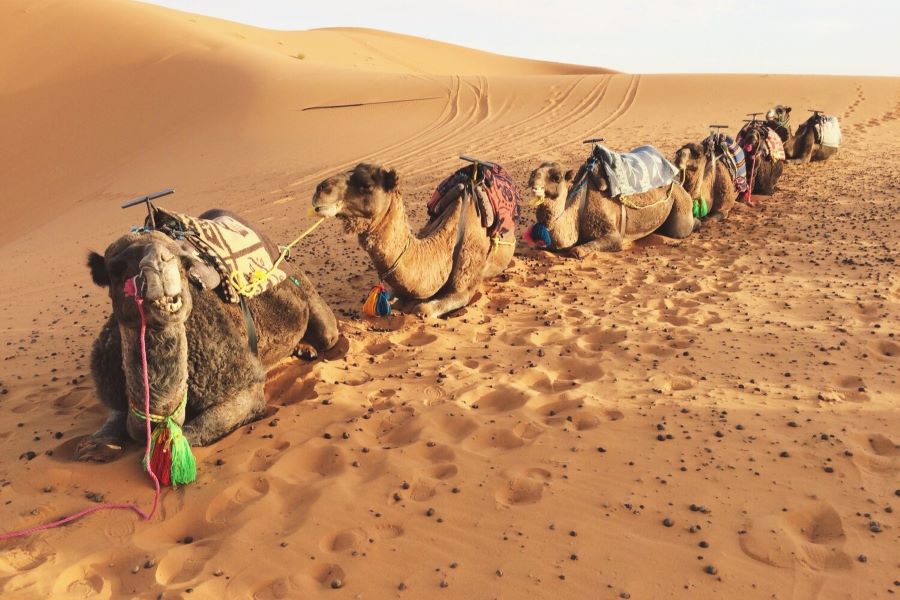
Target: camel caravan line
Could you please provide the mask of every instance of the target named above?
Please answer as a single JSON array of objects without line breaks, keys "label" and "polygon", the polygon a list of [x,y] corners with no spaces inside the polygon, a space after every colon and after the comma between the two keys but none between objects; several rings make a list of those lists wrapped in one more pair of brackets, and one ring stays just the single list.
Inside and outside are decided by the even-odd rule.
[{"label": "camel caravan line", "polygon": [[[338,320],[305,272],[289,258],[289,250],[327,218],[339,218],[370,257],[378,280],[363,306],[363,314],[383,318],[397,309],[427,317],[443,317],[468,305],[484,280],[504,273],[516,251],[520,196],[509,173],[497,163],[461,155],[466,164],[441,182],[427,203],[429,220],[416,235],[410,227],[397,170],[367,163],[323,180],[316,186],[311,205],[321,219],[282,249],[252,224],[228,211],[213,209],[194,217],[161,209],[152,202],[174,190],[142,196],[121,206],[146,205],[145,221],[109,245],[103,255],[92,251],[87,261],[94,283],[108,289],[111,311],[92,347],[91,370],[99,400],[110,412],[100,428],[77,445],[75,460],[105,462],[120,457],[130,440],[144,444],[143,466],[154,483],[155,497],[149,513],[132,504],[103,504],[51,523],[0,535],[2,541],[61,525],[102,509],[128,509],[149,520],[158,506],[161,486],[188,484],[199,476],[191,447],[208,445],[266,414],[264,387],[266,370],[290,356],[311,359],[337,345],[340,335]],[[752,193],[772,194],[787,158],[805,162],[831,158],[842,142],[838,120],[817,110],[792,133],[790,127],[791,106],[776,105],[760,121],[754,113],[733,139],[714,124],[707,138],[682,146],[670,162],[653,146],[642,146],[624,154],[603,146],[600,138],[590,139],[587,159],[575,169],[565,169],[559,162],[543,162],[531,172],[528,182],[537,220],[522,236],[529,244],[582,259],[594,252],[620,252],[628,243],[654,233],[682,240],[700,228],[703,219],[726,219],[738,200],[752,205]]]}]

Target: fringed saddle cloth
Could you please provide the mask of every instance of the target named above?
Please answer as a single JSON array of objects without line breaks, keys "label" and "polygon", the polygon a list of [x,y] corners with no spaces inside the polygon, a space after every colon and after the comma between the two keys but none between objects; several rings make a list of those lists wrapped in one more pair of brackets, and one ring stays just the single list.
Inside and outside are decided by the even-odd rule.
[{"label": "fringed saddle cloth", "polygon": [[730,137],[723,135],[716,140],[716,151],[728,170],[731,174],[734,181],[735,188],[738,193],[746,191],[748,187],[746,175],[746,162],[743,150],[737,142]]},{"label": "fringed saddle cloth", "polygon": [[[222,216],[212,220],[200,219],[154,207],[155,227],[176,239],[187,241],[198,251],[202,258],[218,272],[224,282],[217,286],[225,300],[230,303],[238,303],[240,299],[239,292],[228,283],[233,273],[240,273],[247,280],[252,280],[257,273],[267,273],[263,286],[263,291],[270,289],[286,279],[287,275],[279,269],[273,269],[274,263],[259,235],[254,231],[230,216]],[[145,226],[150,227],[149,218]]]},{"label": "fringed saddle cloth", "polygon": [[593,151],[593,157],[602,163],[609,183],[611,196],[631,195],[643,193],[670,184],[678,172],[677,168],[662,155],[658,150],[651,146],[642,146],[635,148],[630,153],[617,153],[597,144]]},{"label": "fringed saddle cloth", "polygon": [[468,190],[472,194],[474,203],[482,224],[490,237],[501,237],[506,233],[514,231],[519,211],[520,195],[512,179],[500,165],[488,166],[477,164],[461,168],[448,177],[438,185],[427,205],[429,217],[433,220],[441,214],[459,195],[453,193],[453,188],[458,187],[458,192],[463,193]]},{"label": "fringed saddle cloth", "polygon": [[764,155],[771,157],[773,161],[782,160],[786,159],[783,142],[776,131],[760,122],[754,121],[746,124],[739,132],[737,137],[738,143],[742,145],[746,143],[745,139],[747,134],[752,130],[756,130],[761,140],[763,140],[764,147],[758,148],[757,153],[762,150]]},{"label": "fringed saddle cloth", "polygon": [[815,123],[815,130],[817,141],[823,146],[839,148],[843,140],[838,119],[833,116],[820,116]]}]

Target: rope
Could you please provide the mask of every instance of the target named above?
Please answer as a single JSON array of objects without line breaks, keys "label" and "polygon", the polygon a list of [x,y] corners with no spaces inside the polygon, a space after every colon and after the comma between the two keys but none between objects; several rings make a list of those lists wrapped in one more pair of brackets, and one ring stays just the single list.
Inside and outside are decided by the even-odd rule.
[{"label": "rope", "polygon": [[233,270],[227,279],[230,286],[239,294],[248,298],[252,298],[259,295],[265,291],[265,283],[289,254],[292,248],[321,224],[326,219],[323,217],[283,248],[279,256],[270,269],[266,271],[258,270],[248,279],[245,274],[237,270]]},{"label": "rope", "polygon": [[380,277],[382,281],[389,276],[395,272],[399,265],[400,261],[409,249],[411,247],[412,235],[410,234],[407,239],[404,249],[402,250],[400,254],[388,270],[382,275]]},{"label": "rope", "polygon": [[[142,520],[147,521],[153,517],[157,509],[161,492],[160,483],[153,471],[148,469],[149,474],[154,484],[154,499],[149,512],[145,512],[135,503],[104,503],[84,510],[59,520],[25,529],[0,534],[0,541],[29,536],[41,531],[57,528],[77,520],[90,514],[106,510],[126,509],[135,512]],[[143,299],[140,295],[139,287],[135,283],[136,277],[126,281],[125,293],[132,296],[136,302],[141,319],[140,340],[141,355],[143,372],[146,441],[144,457],[145,464],[149,462],[151,446],[150,393],[150,388],[148,378],[146,343],[146,319],[143,307]]]},{"label": "rope", "polygon": [[677,180],[673,178],[666,196],[664,198],[646,206],[638,206],[628,200],[626,195],[621,196],[617,199],[622,205],[628,208],[636,210],[641,210],[653,207],[668,201],[671,199],[673,190]]}]

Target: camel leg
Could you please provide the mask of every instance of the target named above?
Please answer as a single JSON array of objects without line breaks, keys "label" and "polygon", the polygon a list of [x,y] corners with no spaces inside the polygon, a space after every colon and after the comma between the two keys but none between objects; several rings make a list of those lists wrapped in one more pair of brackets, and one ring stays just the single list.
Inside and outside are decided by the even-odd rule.
[{"label": "camel leg", "polygon": [[303,351],[310,353],[310,349],[319,352],[329,350],[337,344],[340,336],[340,332],[335,315],[327,304],[317,292],[312,282],[303,272],[297,269],[296,278],[300,283],[300,287],[306,297],[309,310],[309,316],[306,330],[300,345]]},{"label": "camel leg", "polygon": [[582,259],[595,252],[618,252],[622,250],[623,246],[623,240],[620,234],[617,232],[598,239],[589,241],[572,247],[569,252],[575,258]]},{"label": "camel leg", "polygon": [[125,377],[122,365],[122,353],[120,333],[114,319],[110,318],[101,330],[93,346],[91,357],[91,368],[99,401],[111,409],[106,421],[94,434],[81,440],[74,453],[74,458],[79,461],[108,462],[118,457],[124,449],[128,436],[126,426],[128,410]]},{"label": "camel leg", "polygon": [[128,436],[126,426],[128,411],[113,410],[105,422],[97,432],[81,440],[76,448],[74,455],[75,460],[90,462],[109,462],[117,458],[123,452]]},{"label": "camel leg", "polygon": [[414,308],[414,312],[425,317],[440,317],[448,313],[466,306],[474,295],[474,290],[469,290],[465,291],[452,292],[437,298],[417,304]]},{"label": "camel leg", "polygon": [[227,400],[213,405],[204,410],[184,425],[183,430],[191,446],[205,446],[215,442],[237,428],[262,416],[265,410],[265,399],[263,391],[263,383],[260,382],[249,389],[240,390]]}]

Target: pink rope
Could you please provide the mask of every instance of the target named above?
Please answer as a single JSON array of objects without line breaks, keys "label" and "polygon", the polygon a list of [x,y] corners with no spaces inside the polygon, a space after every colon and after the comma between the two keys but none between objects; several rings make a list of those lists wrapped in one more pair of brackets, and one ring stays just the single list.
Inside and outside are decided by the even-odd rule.
[{"label": "pink rope", "polygon": [[[0,534],[0,541],[29,536],[37,532],[60,527],[90,514],[104,510],[112,510],[125,509],[133,511],[146,521],[151,519],[156,512],[161,492],[160,484],[156,475],[149,467],[147,471],[153,481],[155,492],[152,506],[149,513],[145,513],[137,504],[129,503],[104,503],[84,510],[56,521],[16,531]],[[144,464],[149,464],[151,444],[151,436],[150,407],[150,394],[146,345],[146,319],[143,307],[143,300],[136,283],[137,276],[126,281],[124,290],[126,295],[135,299],[141,319],[140,342],[143,375],[146,439],[144,459]]]}]

